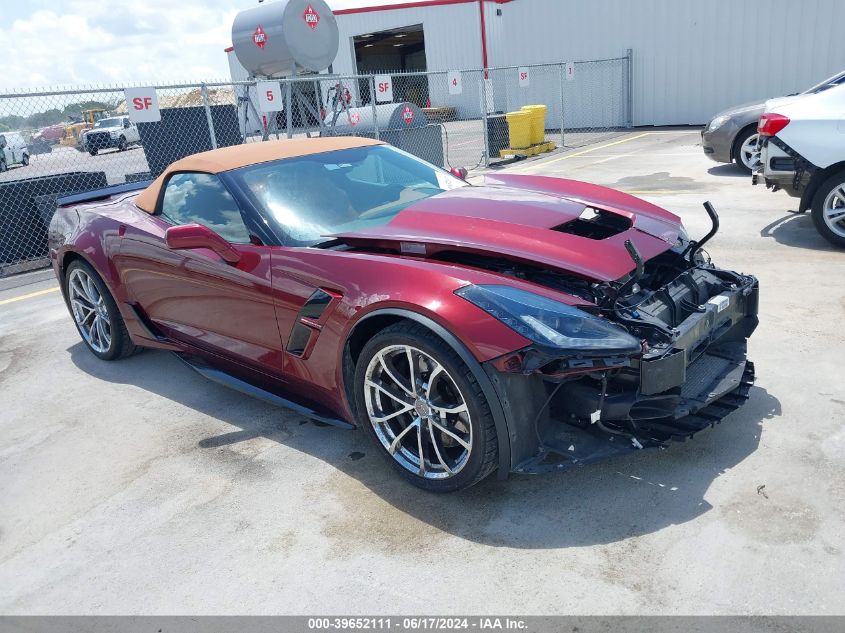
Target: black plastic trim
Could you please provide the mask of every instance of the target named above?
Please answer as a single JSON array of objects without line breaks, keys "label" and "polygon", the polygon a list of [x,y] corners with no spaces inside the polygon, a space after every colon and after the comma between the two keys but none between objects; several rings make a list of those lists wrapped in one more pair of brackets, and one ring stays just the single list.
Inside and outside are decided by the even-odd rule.
[{"label": "black plastic trim", "polygon": [[62,207],[80,203],[104,199],[117,194],[138,191],[147,188],[152,182],[152,180],[139,181],[139,182],[119,184],[102,188],[87,192],[74,194],[57,198],[57,206]]},{"label": "black plastic trim", "polygon": [[211,366],[193,357],[179,353],[175,355],[186,364],[207,379],[250,396],[280,407],[286,408],[323,423],[346,429],[355,429],[354,425],[339,418],[322,415],[307,407],[272,393]]}]

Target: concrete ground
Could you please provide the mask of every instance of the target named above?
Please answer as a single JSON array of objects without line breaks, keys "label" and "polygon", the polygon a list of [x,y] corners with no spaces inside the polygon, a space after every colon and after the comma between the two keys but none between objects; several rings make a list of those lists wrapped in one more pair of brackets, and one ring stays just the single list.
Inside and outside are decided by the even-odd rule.
[{"label": "concrete ground", "polygon": [[167,353],[146,352],[119,363],[100,362],[84,349],[50,276],[40,272],[1,281],[0,292],[0,614],[394,613],[671,614],[843,614],[842,524],[845,517],[845,393],[841,363],[845,355],[845,254],[833,250],[816,234],[809,217],[789,214],[796,201],[752,185],[732,167],[709,162],[701,153],[697,131],[635,132],[603,144],[511,167],[512,171],[578,178],[627,190],[681,214],[693,236],[702,236],[709,224],[700,202],[710,199],[721,213],[722,229],[707,249],[720,265],[759,275],[761,286],[761,325],[749,344],[759,377],[749,402],[715,429],[662,452],[645,452],[563,473],[486,482],[457,494],[433,497],[401,482],[360,433],[323,427],[205,381]]}]

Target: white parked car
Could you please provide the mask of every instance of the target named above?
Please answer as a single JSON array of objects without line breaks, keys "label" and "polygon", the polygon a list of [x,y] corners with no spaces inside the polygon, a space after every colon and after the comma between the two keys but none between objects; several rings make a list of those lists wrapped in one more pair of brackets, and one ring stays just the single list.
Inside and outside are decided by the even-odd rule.
[{"label": "white parked car", "polygon": [[767,186],[775,191],[782,189],[792,196],[800,198],[799,213],[810,209],[817,230],[835,246],[845,247],[845,84],[817,94],[804,96],[796,100],[777,100],[768,105],[758,124],[760,155],[760,163],[754,177],[754,185],[762,178]]},{"label": "white parked car", "polygon": [[30,152],[27,144],[21,134],[14,132],[0,133],[0,172],[6,171],[11,166],[17,164],[24,166],[29,165]]},{"label": "white parked car", "polygon": [[140,136],[137,126],[130,121],[126,116],[99,119],[95,124],[93,128],[84,132],[81,137],[79,147],[82,151],[87,151],[93,156],[103,149],[114,148],[123,151],[133,144],[140,144]]}]

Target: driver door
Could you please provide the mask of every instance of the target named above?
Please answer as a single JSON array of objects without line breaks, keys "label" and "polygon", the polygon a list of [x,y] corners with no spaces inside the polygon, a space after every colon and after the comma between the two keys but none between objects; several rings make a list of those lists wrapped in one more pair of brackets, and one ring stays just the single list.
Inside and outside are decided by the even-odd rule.
[{"label": "driver door", "polygon": [[[258,244],[237,202],[216,174],[185,172],[173,174],[164,185],[157,215],[144,214],[140,221],[127,224],[115,262],[130,297],[154,326],[170,338],[184,342],[208,353],[228,358],[262,371],[281,372],[283,365],[282,345],[275,313],[271,284],[270,247]],[[205,248],[170,249],[165,242],[165,231],[171,226],[194,223],[210,228],[232,245],[241,257],[236,264],[229,264],[213,251]]]}]

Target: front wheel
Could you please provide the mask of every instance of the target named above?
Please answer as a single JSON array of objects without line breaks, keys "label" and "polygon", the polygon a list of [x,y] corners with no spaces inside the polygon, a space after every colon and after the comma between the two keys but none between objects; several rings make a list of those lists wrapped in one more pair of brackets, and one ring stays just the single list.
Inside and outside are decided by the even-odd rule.
[{"label": "front wheel", "polygon": [[127,148],[127,142],[125,138],[126,137],[121,136],[118,142],[118,151],[122,152],[126,150]]},{"label": "front wheel", "polygon": [[22,166],[28,166],[29,164],[29,155],[27,154],[23,154],[22,157],[21,162]]},{"label": "front wheel", "polygon": [[448,492],[471,486],[495,471],[498,457],[497,435],[490,408],[480,386],[465,363],[444,341],[420,324],[401,322],[383,330],[365,345],[357,362],[354,381],[356,407],[359,421],[383,455],[404,478],[420,488],[434,492]]},{"label": "front wheel", "polygon": [[0,159],[0,172],[4,172],[8,170],[7,165],[4,159]]},{"label": "front wheel", "polygon": [[759,136],[755,127],[750,127],[738,135],[734,143],[734,159],[737,166],[750,174],[755,167],[760,161],[760,153],[757,148],[757,144]]},{"label": "front wheel", "polygon": [[845,249],[845,171],[841,171],[824,181],[814,195],[812,207],[812,218],[819,233],[833,245]]},{"label": "front wheel", "polygon": [[89,154],[92,156],[96,156],[98,153],[98,149],[94,147],[93,147],[89,149]]},{"label": "front wheel", "polygon": [[130,339],[124,322],[113,298],[102,280],[90,265],[80,260],[76,260],[69,265],[65,277],[65,287],[67,300],[76,326],[84,342],[93,354],[103,360],[115,360],[129,356],[137,349]]}]

